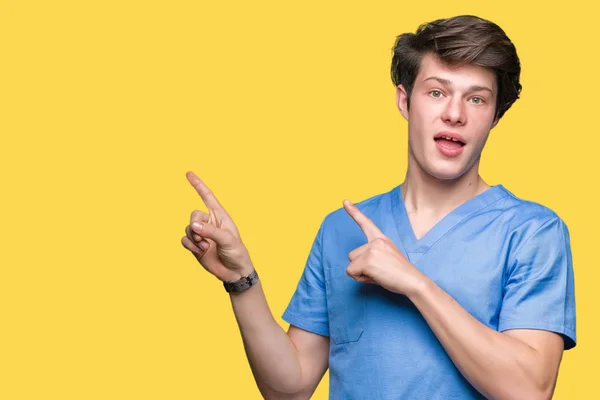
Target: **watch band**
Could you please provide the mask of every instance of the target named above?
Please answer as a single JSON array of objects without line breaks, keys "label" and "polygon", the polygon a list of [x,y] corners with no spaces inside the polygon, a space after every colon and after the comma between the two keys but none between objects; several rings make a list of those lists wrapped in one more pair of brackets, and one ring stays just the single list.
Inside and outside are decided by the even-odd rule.
[{"label": "watch band", "polygon": [[224,287],[227,292],[241,292],[247,289],[256,284],[259,280],[258,274],[255,269],[251,274],[236,281],[230,281],[232,282],[224,281],[223,283]]}]

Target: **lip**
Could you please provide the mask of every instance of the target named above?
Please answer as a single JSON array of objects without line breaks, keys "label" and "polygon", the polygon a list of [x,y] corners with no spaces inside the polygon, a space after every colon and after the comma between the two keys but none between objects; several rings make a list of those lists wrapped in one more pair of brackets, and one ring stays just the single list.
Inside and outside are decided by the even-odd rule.
[{"label": "lip", "polygon": [[[438,134],[434,136],[434,140],[436,147],[441,154],[447,157],[457,157],[462,153],[466,143],[463,137],[457,133],[451,132],[443,131],[438,133]],[[435,140],[442,137],[449,137],[457,140],[463,143],[463,146],[456,148],[449,148],[444,146],[443,142],[435,141]]]},{"label": "lip", "polygon": [[436,147],[440,153],[447,157],[456,157],[460,155],[463,152],[464,146],[458,147],[460,148],[453,149],[446,147],[442,144],[438,142],[435,142],[436,146]]},{"label": "lip", "polygon": [[447,131],[443,131],[441,132],[440,132],[434,136],[434,139],[437,139],[443,137],[449,137],[453,139],[455,139],[463,143],[463,144],[467,144],[465,140],[460,134],[452,132]]}]

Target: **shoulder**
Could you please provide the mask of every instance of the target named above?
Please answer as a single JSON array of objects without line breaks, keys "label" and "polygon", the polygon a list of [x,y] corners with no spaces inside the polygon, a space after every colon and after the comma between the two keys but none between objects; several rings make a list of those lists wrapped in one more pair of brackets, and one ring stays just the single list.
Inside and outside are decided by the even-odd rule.
[{"label": "shoulder", "polygon": [[517,196],[505,188],[501,188],[507,193],[502,202],[499,206],[502,210],[503,221],[508,225],[506,231],[510,245],[511,253],[514,254],[520,251],[523,247],[530,246],[539,246],[544,244],[553,245],[566,244],[569,248],[569,233],[566,223],[556,211],[538,202],[521,198]]},{"label": "shoulder", "polygon": [[505,195],[496,207],[502,208],[502,212],[505,221],[510,222],[514,229],[521,229],[526,228],[534,230],[552,221],[557,221],[565,223],[556,211],[538,202],[519,197],[504,187],[500,185],[501,190],[505,191]]}]

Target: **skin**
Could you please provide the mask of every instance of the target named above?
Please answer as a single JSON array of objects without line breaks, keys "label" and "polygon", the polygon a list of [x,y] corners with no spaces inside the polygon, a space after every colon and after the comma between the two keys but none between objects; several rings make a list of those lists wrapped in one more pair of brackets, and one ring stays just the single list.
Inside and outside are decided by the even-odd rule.
[{"label": "skin", "polygon": [[[347,274],[355,280],[379,285],[390,291],[406,295],[417,307],[458,369],[479,392],[491,399],[550,399],[553,393],[564,346],[562,337],[552,332],[522,329],[498,332],[487,327],[470,315],[455,300],[409,262],[390,239],[347,199],[342,206],[364,232],[368,242],[350,252]],[[406,89],[400,85],[397,89],[397,103],[400,113],[408,122],[409,161],[402,194],[416,236],[421,237],[442,218],[465,201],[490,188],[478,174],[481,153],[491,130],[499,122],[495,117],[496,82],[493,72],[477,66],[448,67],[431,55],[425,55],[411,94],[409,109]],[[267,303],[260,283],[241,293],[229,295],[243,340],[247,356],[259,389],[265,398],[288,399],[306,399],[310,397],[328,367],[329,339],[293,326],[286,332],[276,323]],[[210,212],[193,211],[182,243],[208,271],[220,280],[235,280],[248,275],[254,268],[235,224],[210,190],[195,174],[188,172],[187,176]],[[457,132],[467,143],[458,157],[446,157],[438,151],[433,137],[440,131]],[[209,244],[206,250],[199,247],[202,243]]]},{"label": "skin", "polygon": [[[397,105],[403,117],[408,121],[409,153],[409,168],[418,168],[432,178],[443,182],[450,186],[458,180],[477,177],[481,153],[486,143],[491,129],[497,125],[498,121],[495,116],[497,86],[495,76],[492,71],[473,65],[454,67],[447,66],[432,55],[428,54],[422,58],[420,72],[416,77],[411,96],[409,109],[407,103],[408,99],[405,88],[400,84],[397,89]],[[434,146],[433,138],[439,131],[451,131],[460,134],[467,144],[462,154],[456,158],[445,157]]]},{"label": "skin", "polygon": [[[493,72],[483,68],[471,65],[466,65],[459,68],[447,66],[432,55],[425,55],[413,86],[409,109],[406,89],[400,84],[397,89],[397,105],[401,114],[408,122],[408,166],[402,192],[408,214],[416,237],[420,238],[442,218],[462,203],[489,188],[478,173],[481,154],[491,130],[499,122],[495,117],[496,80]],[[433,136],[442,131],[456,132],[463,137],[466,143],[460,156],[451,158],[443,155],[438,151]]]}]

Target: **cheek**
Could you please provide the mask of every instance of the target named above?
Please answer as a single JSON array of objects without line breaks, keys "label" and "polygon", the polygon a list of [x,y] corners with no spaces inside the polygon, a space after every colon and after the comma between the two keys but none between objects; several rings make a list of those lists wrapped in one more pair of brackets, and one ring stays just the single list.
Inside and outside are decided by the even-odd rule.
[{"label": "cheek", "polygon": [[426,130],[427,126],[431,125],[431,121],[432,117],[430,111],[425,111],[422,105],[416,105],[410,109],[409,114],[409,122],[413,135],[420,135],[424,133],[423,130]]},{"label": "cheek", "polygon": [[482,145],[486,142],[487,138],[492,127],[493,121],[493,110],[492,112],[480,113],[482,112],[474,113],[469,116],[468,120],[471,127],[470,131],[473,139]]},{"label": "cheek", "polygon": [[469,114],[469,119],[472,123],[472,125],[476,126],[478,130],[484,130],[482,131],[490,130],[492,126],[494,118],[494,114],[495,108],[489,104],[485,109],[478,109],[474,107]]},{"label": "cheek", "polygon": [[489,133],[489,127],[480,127],[480,130],[476,132],[473,136],[472,142],[473,146],[473,152],[476,153],[481,153],[486,144]]},{"label": "cheek", "polygon": [[431,140],[435,121],[435,117],[431,109],[426,109],[422,104],[416,105],[409,111],[408,130],[408,141],[413,153],[420,154],[426,151],[427,147],[427,141]]},{"label": "cheek", "polygon": [[425,121],[429,122],[436,119],[440,115],[443,110],[443,104],[440,102],[433,102],[428,99],[426,99],[419,97],[415,97],[411,103],[411,107],[409,111],[410,117],[420,121]]}]

